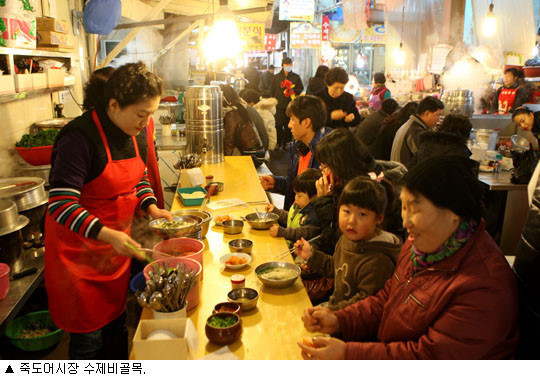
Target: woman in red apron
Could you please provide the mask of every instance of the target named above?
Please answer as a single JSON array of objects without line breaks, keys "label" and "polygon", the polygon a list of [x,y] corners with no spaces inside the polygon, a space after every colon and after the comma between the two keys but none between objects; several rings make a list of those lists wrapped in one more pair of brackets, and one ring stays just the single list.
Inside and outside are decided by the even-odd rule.
[{"label": "woman in red apron", "polygon": [[519,80],[520,72],[515,68],[507,68],[504,72],[504,78],[503,76],[504,85],[498,89],[496,99],[492,106],[492,112],[496,114],[507,114],[512,112],[513,110],[527,102],[529,97],[529,92],[526,86],[520,86]]},{"label": "woman in red apron", "polygon": [[[84,359],[127,358],[127,338],[124,327],[124,316],[131,258],[136,255],[124,245],[128,243],[140,247],[129,235],[131,224],[136,208],[140,207],[154,218],[171,217],[170,212],[158,209],[146,173],[146,137],[138,135],[146,126],[153,112],[157,109],[162,89],[161,80],[147,70],[143,63],[125,65],[114,72],[108,80],[91,78],[85,90],[85,105],[93,104],[94,108],[68,124],[59,135],[53,151],[49,208],[46,218],[45,253],[45,280],[51,316],[57,326],[70,333],[70,359]],[[96,94],[102,95],[99,99],[91,97]]]}]

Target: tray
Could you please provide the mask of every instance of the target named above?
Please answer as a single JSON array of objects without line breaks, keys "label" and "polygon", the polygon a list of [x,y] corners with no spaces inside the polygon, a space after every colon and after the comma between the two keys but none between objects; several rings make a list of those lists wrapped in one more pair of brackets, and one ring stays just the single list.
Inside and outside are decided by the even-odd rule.
[{"label": "tray", "polygon": [[203,203],[204,197],[193,199],[184,199],[182,195],[183,194],[191,194],[198,191],[202,192],[206,195],[206,191],[204,188],[200,187],[187,187],[183,188],[178,188],[177,191],[178,195],[184,206],[199,206]]},{"label": "tray", "polygon": [[247,205],[247,203],[239,199],[233,198],[231,199],[226,199],[209,203],[207,204],[207,208],[214,211],[233,207],[238,206],[243,206]]}]

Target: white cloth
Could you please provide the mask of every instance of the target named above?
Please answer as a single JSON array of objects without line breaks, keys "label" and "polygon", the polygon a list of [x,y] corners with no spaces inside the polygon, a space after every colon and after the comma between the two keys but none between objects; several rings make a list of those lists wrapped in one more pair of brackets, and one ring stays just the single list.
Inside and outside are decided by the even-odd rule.
[{"label": "white cloth", "polygon": [[265,127],[268,132],[268,136],[269,140],[268,150],[275,150],[277,143],[277,134],[275,126],[275,120],[276,106],[278,102],[276,98],[263,98],[257,103],[253,107],[257,110],[261,116],[264,122]]}]

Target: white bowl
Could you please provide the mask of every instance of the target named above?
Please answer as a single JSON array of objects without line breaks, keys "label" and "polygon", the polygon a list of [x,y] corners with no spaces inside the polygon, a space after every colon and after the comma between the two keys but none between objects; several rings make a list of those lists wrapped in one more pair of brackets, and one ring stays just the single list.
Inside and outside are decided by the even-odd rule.
[{"label": "white bowl", "polygon": [[[221,256],[219,260],[222,265],[229,269],[240,269],[250,264],[252,259],[250,255],[243,253],[231,253]],[[247,262],[243,264],[238,265],[234,265],[226,264],[227,260],[233,256],[235,256],[239,258],[243,258],[247,260]]]}]

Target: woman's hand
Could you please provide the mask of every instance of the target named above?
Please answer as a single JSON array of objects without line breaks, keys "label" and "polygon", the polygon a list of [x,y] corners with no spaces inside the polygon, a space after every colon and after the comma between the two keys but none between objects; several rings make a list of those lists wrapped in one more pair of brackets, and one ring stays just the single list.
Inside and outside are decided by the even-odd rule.
[{"label": "woman's hand", "polygon": [[304,260],[306,261],[312,256],[313,252],[313,250],[310,244],[303,238],[299,239],[294,245],[295,250],[295,254],[300,257]]},{"label": "woman's hand", "polygon": [[112,245],[114,251],[121,255],[128,257],[135,258],[141,260],[145,260],[143,255],[134,251],[125,245],[126,242],[137,248],[141,248],[141,245],[124,232],[115,230],[104,226],[100,231],[97,237],[97,239]]},{"label": "woman's hand", "polygon": [[163,209],[159,209],[156,204],[153,204],[148,207],[147,211],[150,216],[154,219],[165,218],[169,221],[173,221],[173,216],[171,212]]},{"label": "woman's hand", "polygon": [[275,237],[277,237],[279,228],[279,226],[278,224],[274,224],[269,228],[270,236]]},{"label": "woman's hand", "polygon": [[351,113],[347,115],[344,120],[345,120],[345,122],[349,123],[353,121],[355,117],[353,113]]},{"label": "woman's hand", "polygon": [[309,360],[341,360],[345,359],[346,343],[340,339],[329,337],[313,337],[312,340],[314,346],[310,346],[299,342],[298,344],[302,351],[302,358]]},{"label": "woman's hand", "polygon": [[273,176],[266,175],[262,175],[259,179],[264,190],[269,190],[273,189],[275,184],[275,180]]},{"label": "woman's hand", "polygon": [[272,203],[267,203],[266,208],[265,207],[266,212],[270,213],[274,211],[275,207]]},{"label": "woman's hand", "polygon": [[324,196],[331,194],[332,190],[332,183],[328,180],[327,176],[324,175],[316,181],[317,196],[319,197]]},{"label": "woman's hand", "polygon": [[339,110],[335,110],[331,112],[331,119],[334,120],[343,120],[347,115],[347,113],[340,109]]},{"label": "woman's hand", "polygon": [[334,313],[329,309],[318,306],[314,307],[308,308],[303,312],[302,318],[305,327],[307,331],[314,332],[318,332],[328,334],[334,334],[339,332],[339,323]]}]

